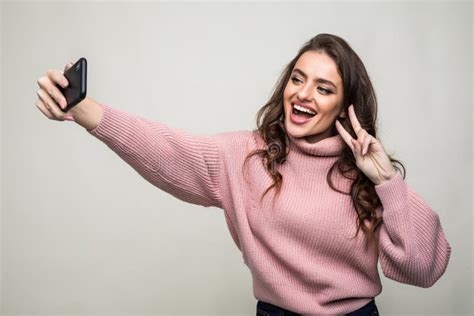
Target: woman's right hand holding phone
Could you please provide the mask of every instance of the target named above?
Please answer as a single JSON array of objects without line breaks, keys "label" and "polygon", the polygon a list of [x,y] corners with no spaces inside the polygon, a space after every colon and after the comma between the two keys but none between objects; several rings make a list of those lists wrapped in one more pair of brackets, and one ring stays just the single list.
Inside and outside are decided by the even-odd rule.
[{"label": "woman's right hand holding phone", "polygon": [[[66,99],[57,86],[58,85],[65,87],[68,85],[68,81],[62,72],[58,70],[52,69],[47,71],[46,76],[40,77],[37,81],[40,88],[37,92],[38,100],[36,103],[37,108],[49,119],[61,121],[67,120],[74,121],[73,112],[69,111],[65,113],[59,108],[66,108],[67,103]],[[64,72],[70,68],[75,63],[71,62],[64,67]]]},{"label": "woman's right hand holding phone", "polygon": [[85,128],[89,131],[97,127],[103,115],[103,108],[101,104],[90,98],[86,97],[80,102],[66,113],[60,110],[66,108],[67,104],[66,98],[59,89],[58,86],[67,87],[68,81],[64,74],[64,73],[75,64],[71,62],[64,67],[64,72],[54,69],[48,70],[46,75],[38,79],[37,82],[40,88],[37,92],[38,100],[36,103],[37,108],[47,117],[50,119],[60,121],[69,120],[74,121]]}]

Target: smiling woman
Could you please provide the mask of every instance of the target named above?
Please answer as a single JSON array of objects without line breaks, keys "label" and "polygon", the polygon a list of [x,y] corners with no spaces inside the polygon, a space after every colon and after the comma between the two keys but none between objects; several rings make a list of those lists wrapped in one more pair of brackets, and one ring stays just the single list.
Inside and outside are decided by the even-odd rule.
[{"label": "smiling woman", "polygon": [[[431,286],[445,271],[452,250],[441,229],[432,229],[433,225],[440,228],[439,218],[414,190],[404,184],[405,168],[401,162],[388,155],[376,137],[377,103],[375,92],[363,63],[346,41],[335,35],[322,33],[317,35],[306,43],[283,71],[269,100],[257,113],[257,133],[265,148],[253,150],[245,159],[245,164],[255,155],[259,156],[273,181],[260,196],[260,204],[271,189],[276,189],[270,208],[276,210],[292,208],[294,201],[286,204],[287,192],[280,196],[285,174],[286,191],[297,185],[301,188],[303,183],[318,181],[317,204],[338,205],[338,209],[325,209],[326,215],[315,215],[316,230],[327,224],[326,242],[339,246],[326,252],[333,256],[344,248],[343,243],[329,241],[336,228],[335,222],[352,218],[356,219],[357,229],[352,237],[359,246],[364,244],[364,250],[348,247],[345,254],[341,253],[340,260],[351,260],[343,257],[361,256],[365,253],[380,253],[380,261],[385,275],[400,282],[425,287]],[[325,180],[333,191],[349,196],[353,207],[344,217],[338,217],[343,197],[327,201],[333,193],[327,192],[321,180],[298,179],[298,185],[290,171],[304,166],[309,173],[308,165],[323,173]],[[286,312],[283,308],[268,303],[275,298],[263,290],[259,293],[263,298],[256,310],[269,306],[267,311]],[[373,300],[352,312],[346,315],[376,315],[378,311]],[[389,201],[403,204],[407,208],[398,213],[393,211]],[[412,234],[393,234],[415,228],[420,237],[415,241]],[[294,310],[298,307],[293,302],[282,300],[280,305]],[[317,157],[318,163],[301,162],[298,157]],[[420,262],[416,249],[426,249],[431,247],[431,251],[425,252]],[[313,308],[318,313],[331,313],[328,302],[327,309]],[[370,274],[376,272],[376,261],[372,268],[361,268]],[[408,213],[412,214],[413,220],[399,221]],[[389,198],[386,190],[393,190],[399,192]],[[303,231],[308,218],[296,228]],[[334,221],[326,222],[326,216],[335,216]],[[357,239],[360,228],[365,234]],[[403,167],[403,179],[399,169],[396,165]],[[437,247],[432,247],[432,240],[436,240]],[[318,238],[318,248],[324,247]],[[429,217],[434,220],[426,226]],[[425,266],[421,270],[413,266]],[[300,188],[296,194],[303,195]],[[278,196],[279,202],[274,204]]]}]

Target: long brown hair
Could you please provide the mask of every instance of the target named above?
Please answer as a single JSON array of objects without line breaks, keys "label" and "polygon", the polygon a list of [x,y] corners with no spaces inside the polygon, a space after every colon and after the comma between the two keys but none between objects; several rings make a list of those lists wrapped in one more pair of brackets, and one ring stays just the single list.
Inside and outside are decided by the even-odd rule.
[{"label": "long brown hair", "polygon": [[[283,178],[277,167],[284,163],[287,155],[288,139],[284,124],[285,116],[283,105],[284,90],[289,80],[294,67],[301,55],[308,51],[316,51],[324,53],[334,60],[343,83],[343,110],[347,113],[349,104],[353,104],[356,115],[363,129],[376,138],[377,122],[377,102],[375,92],[363,63],[346,41],[335,35],[322,33],[315,36],[303,45],[298,53],[284,69],[275,86],[269,101],[256,113],[257,128],[256,130],[266,143],[267,148],[254,150],[246,157],[244,165],[251,156],[259,155],[263,163],[273,180],[273,184],[265,191],[260,200],[273,188],[277,189],[274,198],[280,193]],[[374,184],[356,165],[356,161],[351,149],[346,145],[337,161],[331,167],[327,175],[327,182],[332,189],[343,194],[350,194],[358,219],[356,223],[357,229],[354,238],[358,235],[360,228],[367,234],[368,242],[376,242],[376,230],[384,220],[376,215],[375,210],[382,205],[375,191]],[[344,192],[336,188],[331,178],[336,169],[344,178],[352,180],[350,192]],[[357,140],[357,137],[347,116],[339,119],[343,127]],[[399,164],[403,169],[403,178],[405,179],[405,168],[402,163],[388,154],[390,161],[396,170],[401,171],[395,164]],[[331,129],[333,136],[338,134],[334,124]],[[370,226],[365,225],[365,219],[369,222]]]}]

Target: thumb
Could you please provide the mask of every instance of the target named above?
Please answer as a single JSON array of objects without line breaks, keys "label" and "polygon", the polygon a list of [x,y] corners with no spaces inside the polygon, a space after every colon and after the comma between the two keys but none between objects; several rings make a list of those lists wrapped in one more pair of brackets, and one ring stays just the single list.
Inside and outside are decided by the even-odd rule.
[{"label": "thumb", "polygon": [[74,63],[72,62],[70,62],[65,66],[64,71],[66,71],[70,68],[71,68]]}]

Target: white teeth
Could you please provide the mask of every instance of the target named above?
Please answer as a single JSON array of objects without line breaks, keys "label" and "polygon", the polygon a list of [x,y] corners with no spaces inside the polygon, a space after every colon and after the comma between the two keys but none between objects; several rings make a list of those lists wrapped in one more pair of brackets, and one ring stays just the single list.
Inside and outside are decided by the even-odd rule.
[{"label": "white teeth", "polygon": [[295,104],[292,106],[298,110],[304,112],[314,115],[316,114],[316,113],[308,109]]}]

